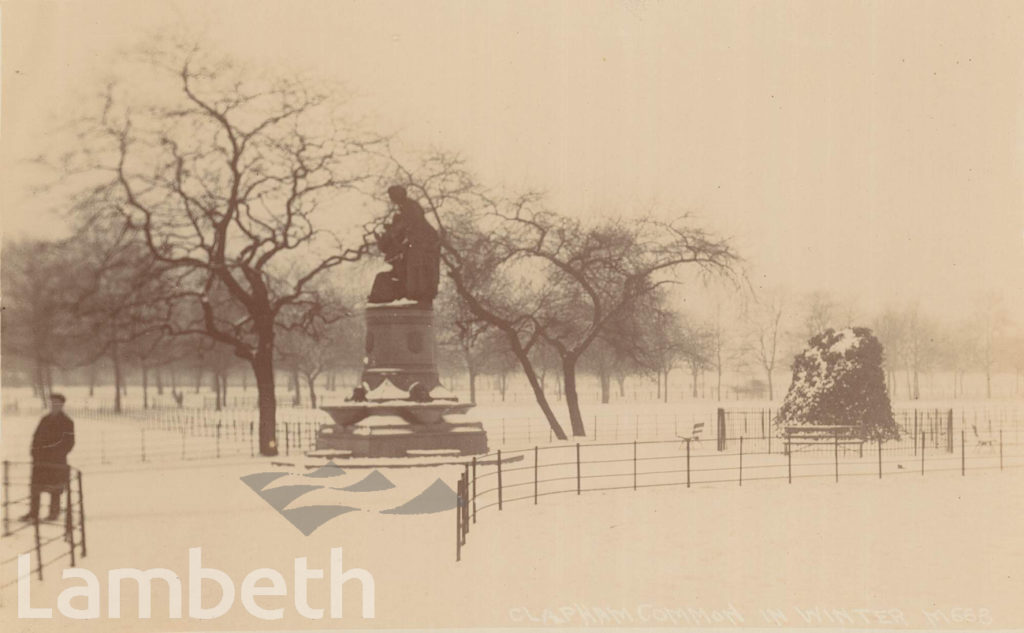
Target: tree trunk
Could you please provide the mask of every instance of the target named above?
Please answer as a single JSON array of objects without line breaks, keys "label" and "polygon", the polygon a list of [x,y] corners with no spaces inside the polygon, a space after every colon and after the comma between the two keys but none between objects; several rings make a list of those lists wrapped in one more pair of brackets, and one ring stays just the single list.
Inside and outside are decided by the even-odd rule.
[{"label": "tree trunk", "polygon": [[656,399],[661,401],[662,395],[662,372],[659,368],[656,375]]},{"label": "tree trunk", "polygon": [[264,456],[275,456],[279,453],[276,443],[276,398],[271,339],[269,343],[261,344],[262,349],[257,352],[251,362],[258,394],[259,418],[259,453]]},{"label": "tree trunk", "polygon": [[141,366],[142,392],[143,392],[143,409],[145,410],[149,408],[148,393],[148,367],[144,362]]},{"label": "tree trunk", "polygon": [[292,404],[295,408],[301,406],[301,390],[300,386],[299,373],[298,369],[293,367],[290,376],[290,383],[294,390]]},{"label": "tree trunk", "polygon": [[664,371],[664,378],[663,401],[668,404],[669,398],[669,374],[672,369],[668,369]]},{"label": "tree trunk", "polygon": [[164,388],[162,376],[162,370],[159,366],[155,368],[155,383],[157,391],[157,395],[164,395]]},{"label": "tree trunk", "polygon": [[616,378],[618,384],[619,392],[619,398],[624,400],[625,396],[625,380],[626,378],[624,374],[619,374]]},{"label": "tree trunk", "polygon": [[988,399],[992,399],[991,378],[991,369],[986,367],[986,396]]},{"label": "tree trunk", "polygon": [[228,373],[227,369],[221,370],[221,381],[222,399],[222,403],[226,409],[228,405],[227,395],[228,389]]},{"label": "tree trunk", "polygon": [[215,370],[212,375],[212,388],[215,393],[215,411],[221,411],[223,407],[222,399],[221,380],[220,372]]},{"label": "tree trunk", "polygon": [[242,378],[242,386],[243,392],[246,392],[248,387],[248,373],[244,372],[243,371]]},{"label": "tree trunk", "polygon": [[919,381],[919,372],[916,366],[913,369],[913,400],[920,400]]},{"label": "tree trunk", "polygon": [[576,358],[572,356],[563,357],[562,365],[565,388],[566,403],[569,413],[572,432],[574,437],[586,437],[586,432],[583,423],[579,403],[576,380]]},{"label": "tree trunk", "polygon": [[195,387],[195,393],[200,393],[202,384],[203,372],[202,366],[196,366]]},{"label": "tree trunk", "polygon": [[115,413],[122,413],[122,383],[123,377],[122,372],[121,361],[116,341],[112,346],[110,354],[114,371],[115,392],[114,403],[114,409]]},{"label": "tree trunk", "polygon": [[695,366],[691,366],[692,384],[692,396],[694,399],[698,399],[698,368]]},{"label": "tree trunk", "polygon": [[505,333],[514,354],[518,359],[532,389],[536,400],[543,412],[555,437],[560,440],[567,440],[566,435],[549,404],[531,361],[519,341],[518,336],[515,332]]},{"label": "tree trunk", "polygon": [[315,387],[316,374],[307,374],[306,376],[310,402],[310,406],[315,409],[317,406],[317,399]]},{"label": "tree trunk", "polygon": [[476,383],[477,373],[474,367],[470,366],[468,370],[468,377],[470,396],[470,402],[475,405],[476,403]]},{"label": "tree trunk", "polygon": [[507,381],[507,372],[502,372],[497,376],[496,380],[499,390],[501,397],[501,401],[506,402]]},{"label": "tree trunk", "polygon": [[90,398],[94,396],[95,392],[95,387],[97,380],[97,371],[96,364],[95,362],[89,366],[88,375],[89,385],[89,389],[88,394]]},{"label": "tree trunk", "polygon": [[601,404],[608,404],[610,401],[610,386],[611,378],[608,371],[603,367],[599,374],[601,393]]},{"label": "tree trunk", "polygon": [[49,395],[46,389],[43,365],[41,360],[37,358],[37,362],[34,374],[34,389],[40,400],[43,409],[47,408],[49,404]]},{"label": "tree trunk", "polygon": [[767,382],[768,388],[768,401],[774,401],[773,378],[773,373],[770,369],[766,371]]}]

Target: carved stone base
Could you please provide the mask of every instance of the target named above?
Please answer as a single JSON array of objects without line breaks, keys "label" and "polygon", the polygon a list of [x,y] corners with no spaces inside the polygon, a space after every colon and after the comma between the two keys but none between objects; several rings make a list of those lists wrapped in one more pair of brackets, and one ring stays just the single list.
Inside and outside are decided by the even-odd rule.
[{"label": "carved stone base", "polygon": [[[370,305],[366,310],[366,361],[361,379],[371,394],[387,380],[395,387],[407,394],[412,385],[417,382],[423,385],[428,391],[440,386],[436,362],[436,347],[432,308],[414,302]],[[394,393],[376,399],[396,399]]]},{"label": "carved stone base", "polygon": [[422,303],[396,302],[388,304],[372,305],[366,309],[366,355],[361,387],[361,401],[349,401],[342,405],[323,407],[335,423],[321,427],[316,442],[316,452],[337,451],[339,456],[362,457],[400,457],[428,454],[473,455],[487,453],[487,436],[480,422],[466,420],[464,414],[474,405],[460,402],[440,385],[436,363],[436,347],[431,306]]},{"label": "carved stone base", "polygon": [[434,454],[450,454],[467,455],[484,454],[488,451],[486,434],[480,422],[452,422],[443,419],[428,423],[409,422],[407,418],[422,415],[421,413],[387,414],[382,411],[377,411],[357,423],[325,425],[321,428],[316,441],[316,452],[337,451],[348,457],[401,457]]}]

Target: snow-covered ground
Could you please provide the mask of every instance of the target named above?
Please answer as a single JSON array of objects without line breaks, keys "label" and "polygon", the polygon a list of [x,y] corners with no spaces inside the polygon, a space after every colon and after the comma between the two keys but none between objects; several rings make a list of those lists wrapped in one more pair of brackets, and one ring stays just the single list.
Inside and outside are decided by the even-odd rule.
[{"label": "snow-covered ground", "polygon": [[[785,455],[760,453],[756,441],[745,446],[743,487],[738,485],[736,446],[722,456],[709,441],[692,447],[693,487],[685,487],[685,449],[679,442],[638,445],[638,491],[632,491],[632,444],[582,446],[583,494],[575,495],[575,446],[540,450],[541,478],[540,492],[571,491],[532,499],[533,451],[503,471],[506,505],[494,507],[493,467],[480,465],[480,504],[459,563],[455,561],[455,510],[424,514],[385,514],[441,482],[454,490],[461,467],[380,468],[392,488],[357,492],[370,469],[349,469],[330,477],[315,477],[299,463],[283,466],[244,453],[181,461],[179,435],[152,432],[148,461],[84,461],[89,555],[79,564],[101,578],[103,602],[99,621],[70,621],[57,612],[57,594],[78,581],[60,581],[60,566],[45,568],[45,581],[31,581],[32,605],[54,608],[54,620],[19,620],[15,586],[1,592],[0,625],[3,631],[95,631],[259,630],[376,627],[474,627],[612,624],[628,626],[807,626],[879,628],[1021,628],[1024,621],[1024,543],[1019,532],[1024,510],[1024,455],[1008,437],[1002,472],[997,450],[968,436],[966,477],[960,474],[960,456],[926,448],[926,475],[910,446],[884,452],[884,478],[877,479],[877,457],[868,447],[863,457],[849,449],[840,455],[840,483],[833,483],[833,449],[794,453],[794,482],[788,485]],[[201,547],[203,566],[225,571],[239,589],[246,574],[259,566],[280,570],[288,584],[288,598],[262,597],[260,605],[284,608],[283,620],[265,622],[249,614],[239,600],[223,618],[188,620],[189,548]],[[308,620],[292,604],[294,558],[307,556],[310,568],[328,568],[330,549],[342,547],[344,567],[368,569],[375,583],[375,619],[362,619],[357,582],[345,583],[343,620]],[[167,619],[167,589],[154,582],[153,619],[139,623],[134,582],[124,582],[122,619],[107,618],[106,571],[121,568],[169,568],[183,577],[186,619]],[[280,475],[262,490],[308,485],[311,489],[280,509],[340,505],[357,509],[331,519],[307,536],[241,478],[264,472]],[[5,416],[3,452],[6,459],[23,459],[34,416]],[[73,459],[96,454],[95,433],[123,434],[128,421],[81,421]],[[327,581],[310,580],[309,604],[316,609],[329,606]],[[1,560],[25,548],[25,532],[3,541]],[[204,606],[217,602],[217,591],[207,583]],[[6,583],[17,571],[8,564],[0,573]],[[652,403],[634,411],[665,412]]]}]

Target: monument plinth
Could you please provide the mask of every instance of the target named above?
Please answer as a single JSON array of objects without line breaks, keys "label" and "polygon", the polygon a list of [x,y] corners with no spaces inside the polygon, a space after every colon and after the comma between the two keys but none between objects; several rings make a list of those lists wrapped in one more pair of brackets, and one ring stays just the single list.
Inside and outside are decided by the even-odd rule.
[{"label": "monument plinth", "polygon": [[403,188],[393,186],[388,193],[400,211],[377,239],[378,245],[392,269],[377,275],[366,311],[366,353],[361,381],[344,405],[323,407],[335,423],[321,427],[313,454],[336,457],[396,457],[431,454],[479,454],[487,452],[486,434],[480,423],[466,419],[466,412],[474,405],[461,402],[441,385],[437,368],[432,302],[437,290],[439,258],[439,240],[436,232],[425,219],[420,205],[406,196]]}]

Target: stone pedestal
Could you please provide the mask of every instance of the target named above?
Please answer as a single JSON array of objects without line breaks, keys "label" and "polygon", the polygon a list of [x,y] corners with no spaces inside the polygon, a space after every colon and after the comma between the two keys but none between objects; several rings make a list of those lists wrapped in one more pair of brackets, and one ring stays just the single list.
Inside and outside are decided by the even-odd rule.
[{"label": "stone pedestal", "polygon": [[420,382],[430,391],[440,386],[436,362],[436,343],[432,309],[417,303],[370,305],[365,312],[366,327],[365,364],[361,380],[369,391],[377,390],[386,379],[395,387],[407,393],[414,382]]},{"label": "stone pedestal", "polygon": [[486,435],[480,423],[469,419],[466,414],[473,404],[460,402],[440,384],[436,362],[436,344],[432,308],[414,302],[396,302],[371,306],[366,309],[366,354],[361,386],[366,400],[348,402],[339,406],[322,407],[334,420],[333,424],[321,427],[316,444],[317,454],[334,451],[338,457],[397,457],[417,455],[457,453],[463,455],[487,453]]}]

